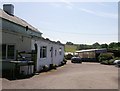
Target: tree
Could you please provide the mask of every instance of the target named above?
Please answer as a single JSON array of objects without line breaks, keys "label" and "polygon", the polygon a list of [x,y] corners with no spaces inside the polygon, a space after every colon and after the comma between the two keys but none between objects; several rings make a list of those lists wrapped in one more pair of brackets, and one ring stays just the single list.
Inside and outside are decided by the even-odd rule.
[{"label": "tree", "polygon": [[67,45],[73,45],[73,43],[71,42],[66,42]]},{"label": "tree", "polygon": [[101,48],[108,48],[108,45],[106,44],[101,44]]},{"label": "tree", "polygon": [[59,41],[56,42],[61,44],[61,42]]},{"label": "tree", "polygon": [[118,47],[117,43],[113,42],[109,44],[109,48],[114,49],[118,48]]},{"label": "tree", "polygon": [[94,49],[95,48],[100,48],[100,44],[97,42],[92,45]]}]

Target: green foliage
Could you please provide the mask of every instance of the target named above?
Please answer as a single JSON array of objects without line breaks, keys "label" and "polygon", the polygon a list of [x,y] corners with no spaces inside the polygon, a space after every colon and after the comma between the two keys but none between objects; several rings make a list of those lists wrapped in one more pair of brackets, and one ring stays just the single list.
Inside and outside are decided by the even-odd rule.
[{"label": "green foliage", "polygon": [[74,56],[70,54],[69,54],[65,56],[65,59],[69,60]]},{"label": "green foliage", "polygon": [[113,53],[102,53],[101,55],[100,53],[99,60],[101,64],[113,65],[116,58],[115,59]]},{"label": "green foliage", "polygon": [[65,46],[65,52],[75,52],[77,50],[90,49],[94,49],[92,48],[96,49],[105,48],[115,50],[120,50],[120,42],[112,42],[109,44],[104,43],[106,44],[100,44],[97,42],[91,45],[83,44],[75,44],[71,42],[67,42]]},{"label": "green foliage", "polygon": [[43,71],[48,71],[49,69],[50,68],[46,65],[43,66]]},{"label": "green foliage", "polygon": [[109,60],[114,58],[113,53],[101,53],[99,56],[99,61],[101,62],[102,61]]},{"label": "green foliage", "polygon": [[66,64],[67,61],[68,60],[64,58],[63,60]]},{"label": "green foliage", "polygon": [[76,51],[77,47],[76,45],[65,45],[65,52],[75,52]]},{"label": "green foliage", "polygon": [[106,44],[101,44],[101,48],[108,48],[108,45]]},{"label": "green foliage", "polygon": [[112,65],[114,65],[114,62],[116,58],[113,58],[113,59],[101,61],[101,64]]},{"label": "green foliage", "polygon": [[89,49],[93,48],[91,45],[81,44],[77,47],[77,50]]},{"label": "green foliage", "polygon": [[120,50],[120,42],[117,43],[113,42],[109,44],[109,48],[112,49],[116,50]]},{"label": "green foliage", "polygon": [[67,45],[73,45],[73,43],[71,42],[66,42]]},{"label": "green foliage", "polygon": [[101,48],[100,44],[97,42],[93,44],[92,47],[97,49]]}]

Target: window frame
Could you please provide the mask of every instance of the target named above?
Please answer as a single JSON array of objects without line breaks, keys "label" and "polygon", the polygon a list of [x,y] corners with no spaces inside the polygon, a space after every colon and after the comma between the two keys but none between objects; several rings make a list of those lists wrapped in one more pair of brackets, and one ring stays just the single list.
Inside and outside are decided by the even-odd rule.
[{"label": "window frame", "polygon": [[[15,60],[16,58],[16,50],[15,52],[16,48],[16,45],[11,43],[12,44],[5,44],[6,43],[2,44],[2,48],[4,44],[5,45],[6,45],[6,46],[5,58],[3,58],[3,53],[2,56],[2,60]],[[8,46],[10,46],[10,45],[14,46],[14,51],[13,49],[14,53],[14,57],[12,58],[8,58]],[[3,52],[3,49],[2,50]]]},{"label": "window frame", "polygon": [[62,55],[62,48],[60,46],[59,51],[59,55]]},{"label": "window frame", "polygon": [[40,58],[47,58],[47,46],[40,46]]}]

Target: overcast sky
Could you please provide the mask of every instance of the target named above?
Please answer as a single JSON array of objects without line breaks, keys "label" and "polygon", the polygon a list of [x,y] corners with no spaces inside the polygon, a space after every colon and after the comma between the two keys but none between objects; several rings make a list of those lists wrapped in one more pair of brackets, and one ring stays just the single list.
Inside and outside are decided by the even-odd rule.
[{"label": "overcast sky", "polygon": [[[63,43],[67,43],[65,42],[70,41],[77,44],[92,44],[96,42],[103,43],[107,43],[114,42],[118,41],[118,3],[116,2],[70,2],[63,0],[63,2],[16,2],[12,3],[14,6],[15,10],[15,15],[23,19],[32,25],[37,28],[43,33],[43,37],[46,37],[52,40],[56,41],[58,40],[62,42]],[[0,6],[2,8],[3,3],[1,3]]]}]

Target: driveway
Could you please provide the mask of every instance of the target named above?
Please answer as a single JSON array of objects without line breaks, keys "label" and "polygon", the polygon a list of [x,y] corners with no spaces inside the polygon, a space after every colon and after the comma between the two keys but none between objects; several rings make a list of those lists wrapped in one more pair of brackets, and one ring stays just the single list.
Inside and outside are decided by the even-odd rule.
[{"label": "driveway", "polygon": [[66,63],[68,64],[61,67],[57,68],[57,70],[52,70],[48,72],[41,73],[30,78],[26,79],[18,80],[14,80],[10,81],[6,79],[3,79],[2,82],[3,89],[117,89],[118,87],[118,68],[113,66],[103,65],[102,65],[98,63],[91,63],[87,62],[80,64],[74,64],[69,61]]}]

